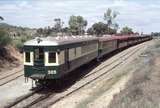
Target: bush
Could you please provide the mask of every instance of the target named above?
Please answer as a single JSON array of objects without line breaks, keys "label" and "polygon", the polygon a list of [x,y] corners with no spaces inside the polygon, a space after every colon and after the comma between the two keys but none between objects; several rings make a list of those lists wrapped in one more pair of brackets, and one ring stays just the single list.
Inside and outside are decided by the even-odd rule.
[{"label": "bush", "polygon": [[25,36],[21,36],[21,37],[13,41],[13,44],[17,47],[15,48],[19,49],[20,52],[24,51],[23,50],[23,46],[26,41],[31,39],[33,37]]},{"label": "bush", "polygon": [[23,43],[21,41],[17,40],[15,41],[14,42],[14,43],[17,49],[21,52],[22,52],[23,48]]},{"label": "bush", "polygon": [[0,30],[0,47],[6,46],[7,45],[11,43],[11,39],[8,34],[8,33],[2,30]]}]

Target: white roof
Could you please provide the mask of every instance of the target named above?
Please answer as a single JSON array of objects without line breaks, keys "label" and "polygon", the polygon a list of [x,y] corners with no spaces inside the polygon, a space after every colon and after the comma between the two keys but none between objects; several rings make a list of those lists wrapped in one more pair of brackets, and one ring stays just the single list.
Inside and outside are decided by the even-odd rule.
[{"label": "white roof", "polygon": [[67,36],[59,37],[61,36],[55,37],[53,37],[49,36],[51,37],[42,38],[38,37],[32,40],[28,41],[24,43],[24,46],[55,46],[67,44],[81,42],[85,41],[98,40],[98,39],[97,37],[89,36],[85,35],[87,36]]}]

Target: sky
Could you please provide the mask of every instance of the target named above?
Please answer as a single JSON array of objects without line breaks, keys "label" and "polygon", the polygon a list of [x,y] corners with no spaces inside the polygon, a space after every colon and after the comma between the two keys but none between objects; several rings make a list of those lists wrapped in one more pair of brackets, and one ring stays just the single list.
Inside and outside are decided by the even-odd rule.
[{"label": "sky", "polygon": [[112,10],[117,11],[120,13],[115,20],[120,26],[120,28],[127,26],[131,27],[137,32],[143,32],[145,33],[156,32],[160,31],[160,0],[0,0],[0,16],[3,16],[5,20],[3,22],[14,25],[25,27],[37,28],[41,27],[52,26],[54,25],[54,19],[56,18],[60,18],[65,22],[65,26],[67,26],[69,18],[72,15],[79,15],[83,16],[87,21],[88,19],[88,27],[89,27],[96,22],[103,21],[103,16],[105,11],[109,8],[114,9]]}]

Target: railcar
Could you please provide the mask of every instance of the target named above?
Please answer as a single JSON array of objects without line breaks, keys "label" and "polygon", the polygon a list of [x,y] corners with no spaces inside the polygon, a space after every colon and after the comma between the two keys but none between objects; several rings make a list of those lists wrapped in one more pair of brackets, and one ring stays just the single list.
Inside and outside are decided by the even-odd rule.
[{"label": "railcar", "polygon": [[99,37],[99,57],[97,58],[100,58],[107,54],[112,52],[116,50],[118,46],[117,45],[117,39],[113,37]]},{"label": "railcar", "polygon": [[98,59],[111,52],[120,49],[140,43],[152,39],[152,37],[150,36],[118,36],[102,37],[98,37],[100,38],[89,36],[84,36],[68,37],[64,36],[66,37],[56,37],[38,38],[28,41],[24,44],[24,52],[23,50],[24,56],[24,74],[26,78],[30,78],[34,80],[39,83],[44,84],[44,82],[56,79],[60,79],[61,78],[65,75],[79,67],[95,59]]},{"label": "railcar", "polygon": [[29,78],[28,77],[41,83],[42,82],[46,80],[55,79],[61,78],[61,77],[84,64],[88,63],[90,61],[98,57],[98,38],[94,37],[82,37],[84,38],[78,37],[62,37],[64,38],[56,37],[58,38],[51,37],[47,37],[49,38],[39,38],[32,40],[29,41],[24,44],[24,67],[25,77]]},{"label": "railcar", "polygon": [[124,48],[128,46],[128,36],[119,36],[121,37],[117,37],[117,43],[118,49],[120,49]]}]

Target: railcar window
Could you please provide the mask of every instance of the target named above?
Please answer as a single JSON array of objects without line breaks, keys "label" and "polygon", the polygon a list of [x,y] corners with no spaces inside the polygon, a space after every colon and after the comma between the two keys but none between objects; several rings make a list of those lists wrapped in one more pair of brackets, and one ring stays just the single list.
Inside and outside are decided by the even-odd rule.
[{"label": "railcar window", "polygon": [[75,57],[77,53],[76,48],[75,47],[74,52]]},{"label": "railcar window", "polygon": [[30,59],[30,52],[26,52],[25,54],[26,58],[25,56],[25,62],[29,62],[27,63],[31,62]]},{"label": "railcar window", "polygon": [[49,52],[49,63],[56,63],[56,53],[54,52]]},{"label": "railcar window", "polygon": [[105,48],[111,48],[113,45],[113,41],[109,41],[107,42],[103,42],[102,47]]},{"label": "railcar window", "polygon": [[82,46],[82,52],[83,54],[93,51],[97,49],[97,44],[89,44],[91,45],[86,44],[85,46]]}]

